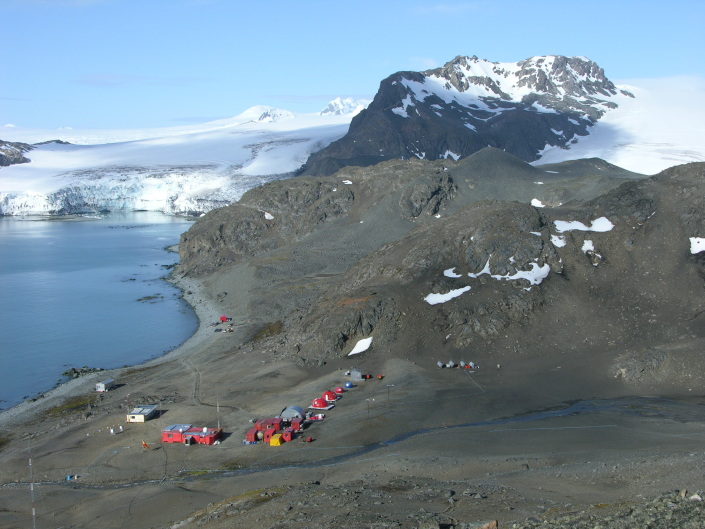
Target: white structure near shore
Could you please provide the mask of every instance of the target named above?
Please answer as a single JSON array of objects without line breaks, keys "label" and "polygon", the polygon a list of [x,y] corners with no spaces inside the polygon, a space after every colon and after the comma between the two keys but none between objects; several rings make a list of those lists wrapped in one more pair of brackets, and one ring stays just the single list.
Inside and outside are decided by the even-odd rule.
[{"label": "white structure near shore", "polygon": [[115,385],[115,380],[113,379],[107,379],[96,383],[95,387],[95,391],[100,392],[106,392],[113,388]]}]

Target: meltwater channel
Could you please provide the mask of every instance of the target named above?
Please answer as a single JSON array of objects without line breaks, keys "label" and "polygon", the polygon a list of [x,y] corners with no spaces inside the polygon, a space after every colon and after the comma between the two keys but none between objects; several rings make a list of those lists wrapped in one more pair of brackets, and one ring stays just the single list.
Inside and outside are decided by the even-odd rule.
[{"label": "meltwater channel", "polygon": [[194,333],[198,324],[196,315],[181,297],[178,289],[166,281],[170,266],[178,262],[178,255],[167,250],[192,223],[186,219],[150,212],[109,213],[96,218],[58,219],[0,217],[0,409],[5,409],[50,389],[62,380],[62,373],[69,367],[101,367],[107,369],[140,363],[176,348]]}]

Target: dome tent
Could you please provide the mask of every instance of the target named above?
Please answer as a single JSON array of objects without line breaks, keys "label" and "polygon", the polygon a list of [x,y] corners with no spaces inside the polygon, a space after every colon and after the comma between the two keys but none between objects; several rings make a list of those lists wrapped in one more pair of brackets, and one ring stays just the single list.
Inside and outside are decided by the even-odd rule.
[{"label": "dome tent", "polygon": [[299,406],[292,405],[287,407],[279,414],[282,419],[305,419],[305,411]]},{"label": "dome tent", "polygon": [[316,409],[327,409],[329,405],[324,398],[317,398],[313,399],[312,403],[311,408]]},{"label": "dome tent", "polygon": [[322,399],[323,399],[328,402],[335,402],[339,397],[333,391],[329,390],[326,390],[322,395]]}]

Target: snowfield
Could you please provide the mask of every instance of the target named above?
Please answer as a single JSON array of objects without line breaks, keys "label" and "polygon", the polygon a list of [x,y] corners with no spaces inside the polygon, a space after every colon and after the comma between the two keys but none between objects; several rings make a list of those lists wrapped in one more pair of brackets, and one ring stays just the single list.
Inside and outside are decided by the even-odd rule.
[{"label": "snowfield", "polygon": [[620,167],[642,174],[653,175],[669,167],[685,163],[705,161],[705,79],[696,77],[677,77],[673,78],[633,80],[616,88],[632,92],[633,98],[620,94],[612,98],[619,108],[608,111],[591,129],[588,136],[579,138],[578,142],[567,149],[548,147],[541,153],[541,158],[533,164],[555,163],[571,159],[598,157]]},{"label": "snowfield", "polygon": [[40,145],[27,153],[30,163],[0,168],[0,214],[11,215],[76,213],[93,213],[101,210],[140,209],[176,214],[200,214],[236,201],[248,190],[265,182],[290,176],[304,164],[309,155],[344,135],[354,114],[363,108],[363,103],[347,108],[339,99],[327,106],[333,109],[317,114],[295,115],[290,112],[266,107],[254,107],[236,117],[195,126],[169,129],[110,131],[81,131],[65,130],[45,131],[25,130],[13,126],[0,129],[0,139],[30,143],[60,140],[71,144],[53,142]]}]

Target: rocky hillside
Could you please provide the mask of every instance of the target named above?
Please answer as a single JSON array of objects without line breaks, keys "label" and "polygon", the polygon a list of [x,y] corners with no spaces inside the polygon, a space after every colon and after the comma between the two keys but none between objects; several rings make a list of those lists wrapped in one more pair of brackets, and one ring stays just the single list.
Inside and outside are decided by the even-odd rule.
[{"label": "rocky hillside", "polygon": [[[236,524],[243,527],[253,525],[262,519],[279,520],[267,528],[278,529],[304,523],[311,529],[324,529],[333,526],[349,528],[388,527],[412,527],[422,529],[593,529],[597,528],[622,529],[676,527],[680,529],[701,529],[705,509],[701,495],[684,490],[666,493],[657,498],[638,502],[622,502],[584,507],[569,506],[548,510],[542,515],[511,523],[500,523],[496,520],[468,521],[459,516],[452,508],[460,502],[475,502],[486,506],[490,504],[499,512],[506,511],[514,492],[499,487],[493,488],[484,487],[466,488],[463,484],[414,479],[398,479],[378,487],[361,481],[345,486],[324,486],[317,482],[262,491],[257,497],[253,495],[234,498],[195,513],[180,526],[187,528],[224,529]],[[380,505],[396,506],[395,512],[379,514]],[[304,506],[310,515],[303,515],[291,506]]]},{"label": "rocky hillside", "polygon": [[[271,528],[306,522],[312,527],[626,527],[698,527],[702,516],[700,452],[683,447],[675,426],[700,416],[705,368],[702,346],[705,336],[705,237],[705,163],[679,165],[648,179],[595,159],[534,167],[498,149],[485,149],[459,161],[391,160],[370,168],[347,168],[330,177],[305,177],[271,183],[247,193],[239,203],[205,215],[181,238],[179,274],[197,277],[216,295],[226,313],[246,315],[236,325],[244,343],[225,354],[226,362],[248,359],[264,369],[253,402],[270,384],[292,389],[285,376],[300,369],[304,387],[353,365],[385,373],[384,382],[367,381],[344,398],[318,433],[325,447],[358,446],[365,460],[344,467],[343,478],[317,468],[296,484],[256,489],[256,496],[239,495],[192,514],[183,526],[223,527],[272,519]],[[501,424],[529,419],[510,410],[525,407],[538,415],[587,399],[600,410],[618,401],[620,412],[579,423]],[[436,368],[437,363],[466,359],[481,364],[474,387],[452,385],[458,370]],[[660,415],[668,399],[656,396],[680,396],[698,403],[692,413],[679,406],[675,416]],[[678,479],[693,467],[688,487],[698,492],[677,491],[667,476]],[[389,410],[389,390],[406,391],[404,405]],[[359,356],[347,357],[363,338],[372,342]],[[501,456],[478,466],[483,454],[496,450]],[[635,425],[659,428],[654,435],[634,430]],[[275,460],[290,472],[297,462]],[[248,395],[243,381],[230,391]],[[653,501],[643,500],[665,490],[673,491]],[[470,421],[474,428],[454,430],[453,426]],[[363,475],[347,478],[353,466]],[[659,447],[672,442],[675,454]],[[380,413],[370,420],[370,405]],[[648,395],[633,401],[624,395]]]},{"label": "rocky hillside", "polygon": [[31,162],[30,160],[24,156],[25,153],[33,149],[34,147],[28,144],[16,142],[9,142],[0,140],[0,167],[14,164]]},{"label": "rocky hillside", "polygon": [[[271,351],[318,364],[348,354],[360,338],[373,337],[374,354],[391,356],[442,348],[449,357],[468,348],[500,350],[508,354],[537,354],[548,345],[574,351],[597,346],[605,349],[604,368],[612,376],[628,377],[637,371],[644,381],[670,374],[673,385],[688,375],[683,360],[675,360],[669,351],[678,343],[702,334],[705,307],[702,300],[703,254],[691,254],[689,239],[705,235],[703,164],[680,165],[647,180],[595,159],[541,167],[531,166],[497,149],[486,149],[460,161],[390,161],[371,168],[348,168],[331,177],[301,178],[275,182],[248,192],[238,204],[209,213],[182,236],[180,273],[205,278],[227,278],[229,269],[250,269],[257,286],[247,294],[265,328],[276,329]],[[664,361],[653,363],[654,349],[662,352]]]},{"label": "rocky hillside", "polygon": [[455,159],[463,158],[488,146],[504,150],[526,161],[535,161],[547,146],[566,146],[576,141],[576,137],[587,135],[591,126],[611,108],[617,108],[617,95],[632,95],[618,90],[597,64],[585,58],[556,56],[536,57],[515,63],[495,63],[473,57],[459,56],[439,68],[422,72],[399,72],[382,81],[373,102],[352,121],[348,134],[310,157],[302,171],[306,175],[328,175],[345,166],[369,166],[392,158]]}]

